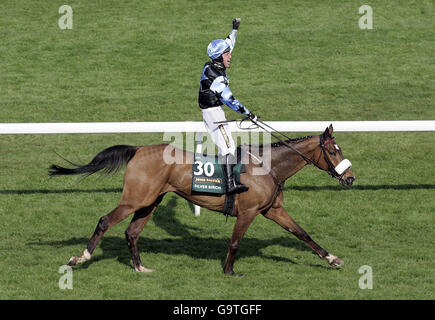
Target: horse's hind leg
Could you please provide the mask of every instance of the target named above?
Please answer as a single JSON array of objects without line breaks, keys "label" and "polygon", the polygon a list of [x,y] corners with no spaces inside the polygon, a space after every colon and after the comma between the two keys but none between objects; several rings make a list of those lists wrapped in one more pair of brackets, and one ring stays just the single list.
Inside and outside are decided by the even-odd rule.
[{"label": "horse's hind leg", "polygon": [[131,254],[134,267],[136,271],[141,272],[153,272],[154,270],[146,268],[142,265],[137,244],[139,235],[147,223],[161,201],[164,196],[160,196],[153,205],[141,209],[136,211],[134,216],[129,226],[125,232],[128,247]]},{"label": "horse's hind leg", "polygon": [[67,265],[76,265],[84,262],[90,259],[93,252],[104,233],[112,227],[112,226],[128,217],[130,214],[134,212],[134,207],[127,205],[120,205],[117,207],[108,214],[102,217],[101,217],[93,234],[88,243],[88,245],[81,255],[71,257]]}]

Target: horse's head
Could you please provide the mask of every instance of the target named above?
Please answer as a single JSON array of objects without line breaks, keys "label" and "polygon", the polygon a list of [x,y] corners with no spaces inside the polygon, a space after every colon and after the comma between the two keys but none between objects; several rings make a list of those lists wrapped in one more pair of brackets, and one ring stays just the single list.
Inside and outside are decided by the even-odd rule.
[{"label": "horse's head", "polygon": [[317,165],[322,169],[328,172],[332,176],[339,180],[340,184],[344,186],[351,186],[355,178],[354,173],[350,170],[351,166],[351,162],[347,159],[345,159],[342,153],[342,150],[335,141],[335,139],[332,135],[333,131],[332,123],[324,132],[320,137],[320,145],[321,151],[319,157],[317,161]]}]

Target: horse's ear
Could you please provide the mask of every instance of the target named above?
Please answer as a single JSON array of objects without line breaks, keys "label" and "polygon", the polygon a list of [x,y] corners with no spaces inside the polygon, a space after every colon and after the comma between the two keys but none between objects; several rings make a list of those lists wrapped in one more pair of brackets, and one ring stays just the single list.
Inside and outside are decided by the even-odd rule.
[{"label": "horse's ear", "polygon": [[330,136],[332,137],[333,130],[333,126],[332,123],[331,123],[328,129],[329,131]]},{"label": "horse's ear", "polygon": [[327,139],[332,137],[333,129],[333,127],[331,123],[330,126],[326,128],[323,134],[323,138],[326,139]]}]

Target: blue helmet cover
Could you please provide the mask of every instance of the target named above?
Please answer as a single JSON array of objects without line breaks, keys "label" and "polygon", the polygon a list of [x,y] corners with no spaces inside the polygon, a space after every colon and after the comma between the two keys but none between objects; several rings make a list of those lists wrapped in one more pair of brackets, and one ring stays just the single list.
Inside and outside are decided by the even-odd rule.
[{"label": "blue helmet cover", "polygon": [[221,39],[216,39],[218,40],[214,40],[208,45],[207,49],[207,53],[209,57],[213,60],[218,58],[219,57],[226,51],[231,47],[229,45],[225,40]]}]

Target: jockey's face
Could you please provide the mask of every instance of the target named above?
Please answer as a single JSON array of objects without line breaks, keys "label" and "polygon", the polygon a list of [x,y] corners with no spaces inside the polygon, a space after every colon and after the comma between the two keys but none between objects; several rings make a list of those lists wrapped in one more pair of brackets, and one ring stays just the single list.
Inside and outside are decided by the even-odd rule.
[{"label": "jockey's face", "polygon": [[225,52],[227,53],[222,54],[223,64],[225,67],[225,68],[229,68],[230,66],[230,61],[232,57],[230,52]]}]

